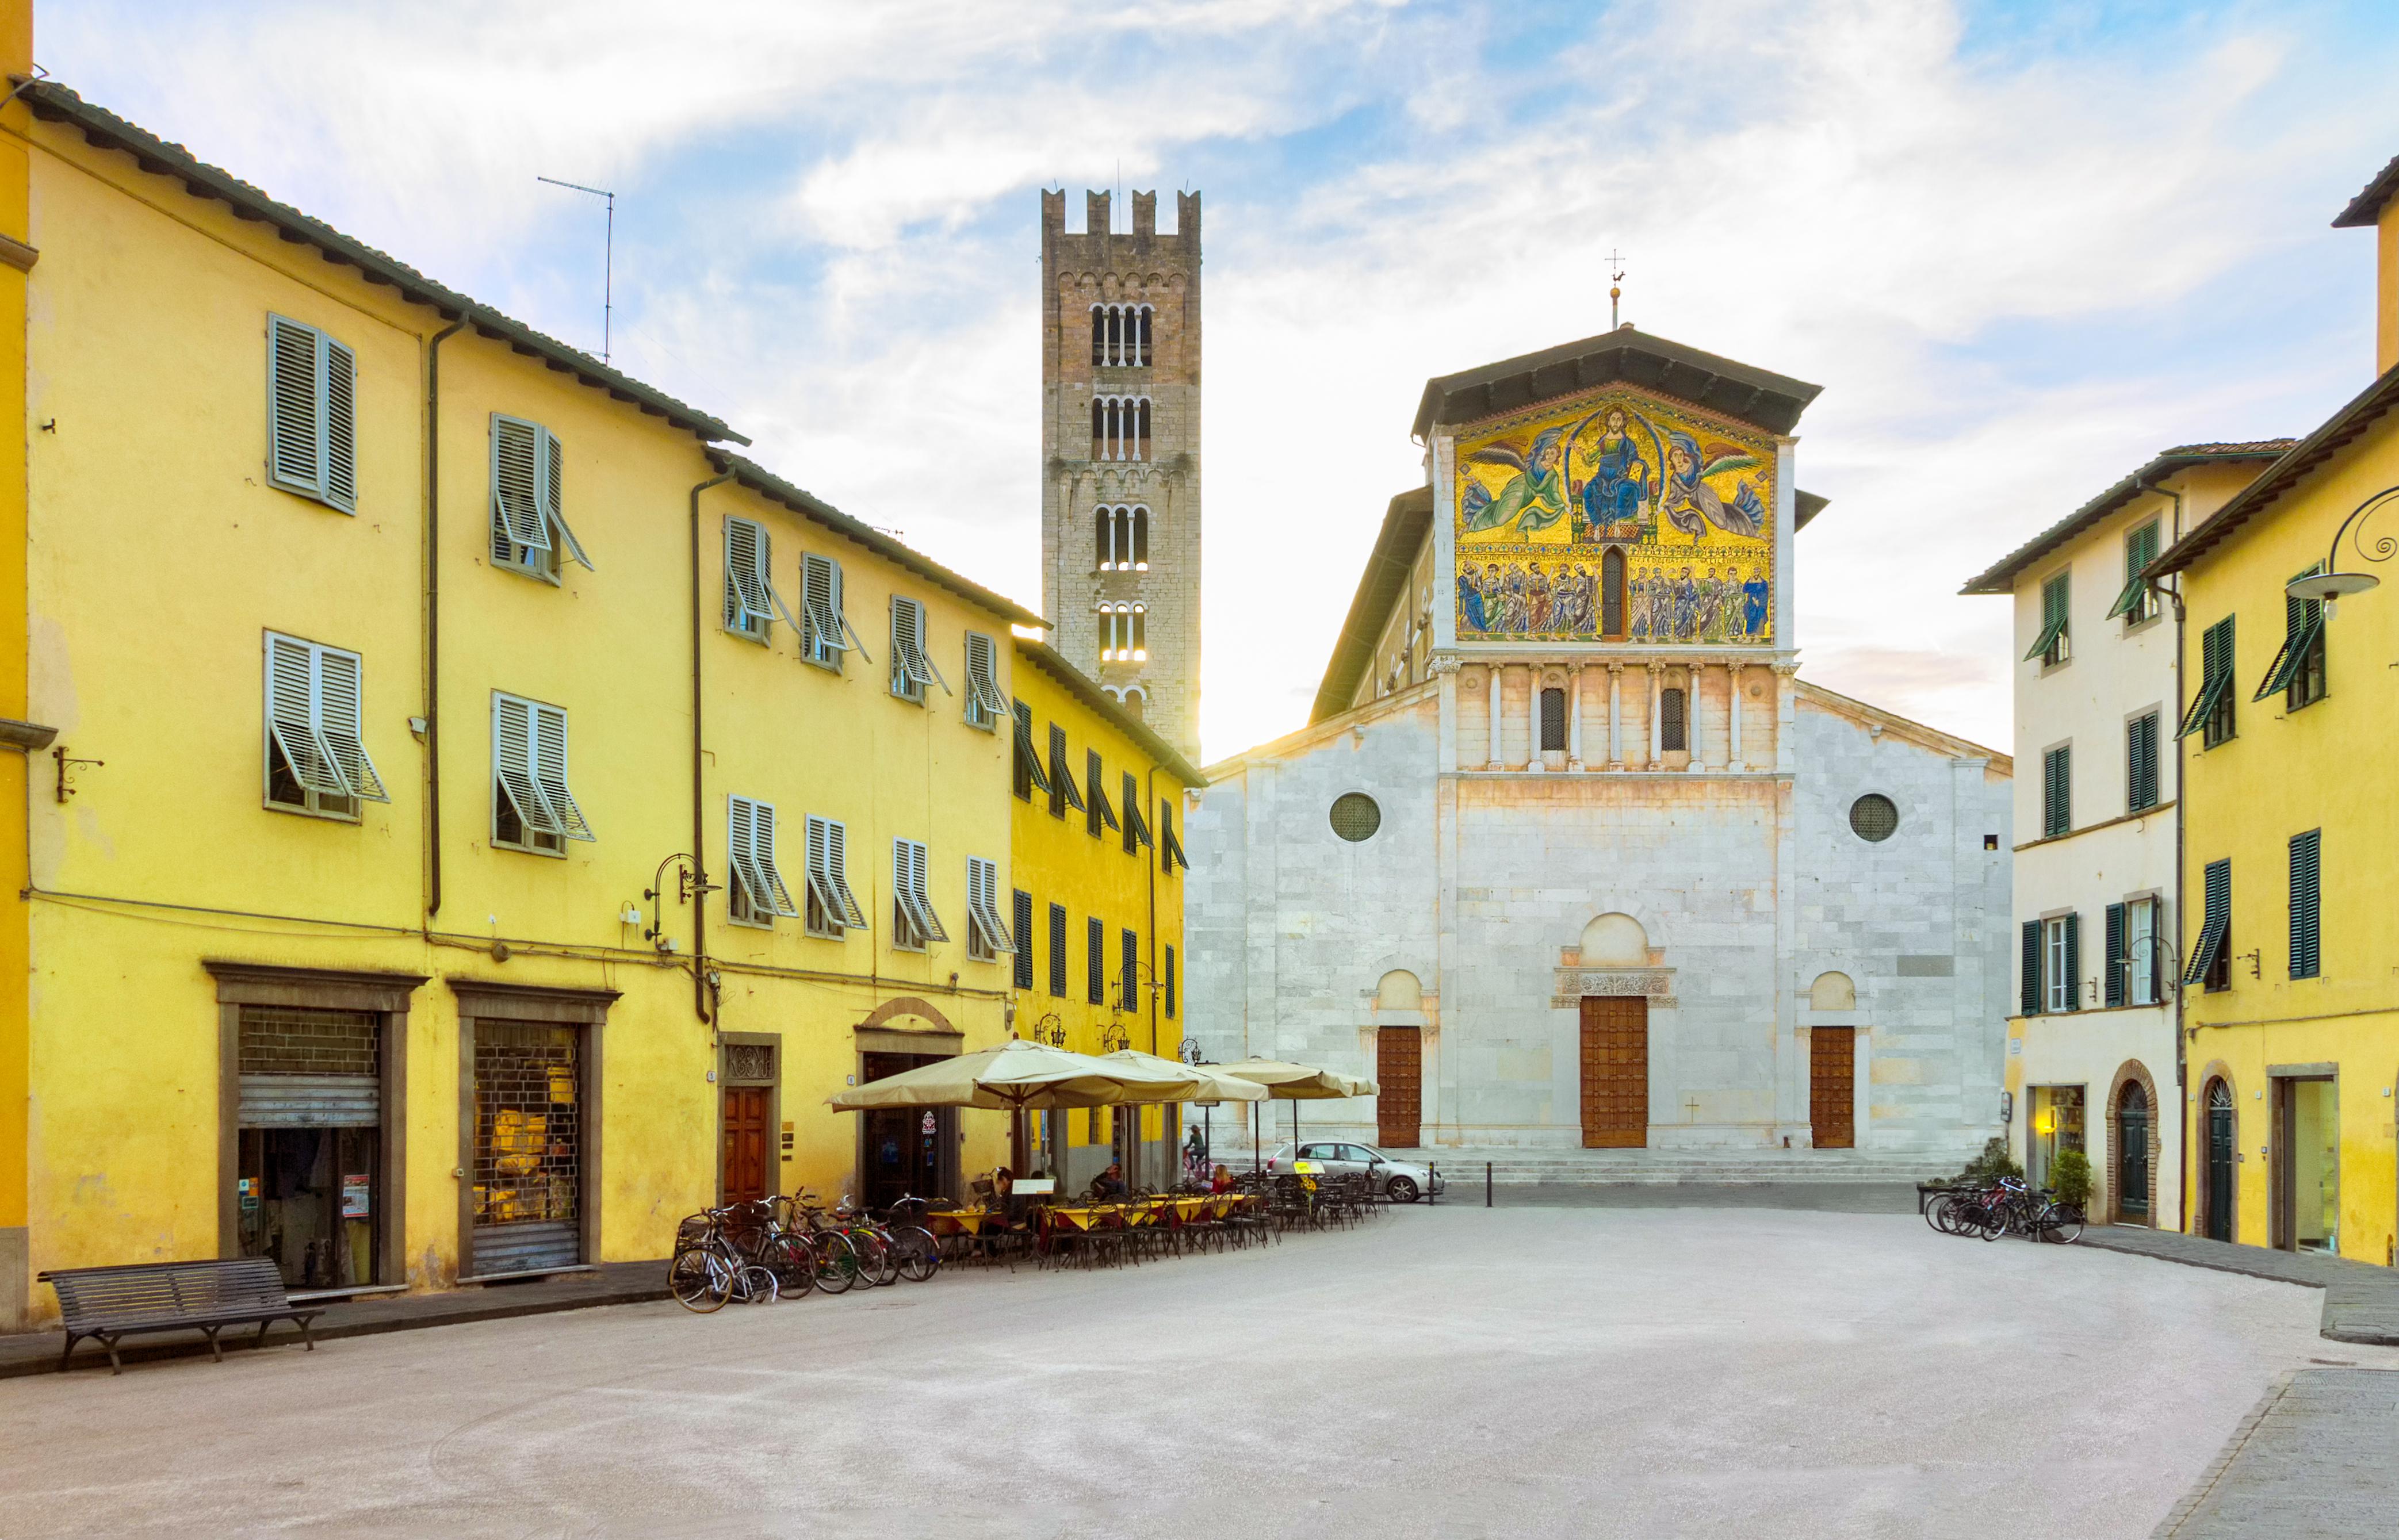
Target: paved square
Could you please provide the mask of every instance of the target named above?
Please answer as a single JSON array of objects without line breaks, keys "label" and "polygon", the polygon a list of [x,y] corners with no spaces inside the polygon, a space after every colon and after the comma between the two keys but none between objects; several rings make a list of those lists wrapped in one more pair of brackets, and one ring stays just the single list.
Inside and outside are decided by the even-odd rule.
[{"label": "paved square", "polygon": [[151,1534],[533,1535],[2148,1535],[2279,1373],[2318,1360],[2399,1366],[2399,1352],[2324,1342],[2315,1290],[2095,1250],[1948,1239],[1909,1216],[1767,1210],[1448,1208],[1395,1211],[1355,1232],[1294,1238],[1278,1248],[1097,1273],[946,1274],[928,1284],[690,1317],[670,1304],[588,1311],[284,1349],[0,1383],[0,1527],[12,1536]]}]

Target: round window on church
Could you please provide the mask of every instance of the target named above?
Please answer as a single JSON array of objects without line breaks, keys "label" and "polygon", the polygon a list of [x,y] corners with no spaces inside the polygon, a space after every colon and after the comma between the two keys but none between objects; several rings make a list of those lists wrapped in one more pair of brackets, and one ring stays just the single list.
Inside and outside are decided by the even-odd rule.
[{"label": "round window on church", "polygon": [[1380,814],[1378,804],[1368,795],[1359,792],[1349,792],[1338,797],[1332,805],[1330,812],[1331,827],[1341,838],[1351,843],[1362,842],[1372,837],[1379,829]]},{"label": "round window on church", "polygon": [[1853,832],[1865,841],[1878,843],[1888,839],[1895,832],[1898,822],[1898,812],[1891,799],[1877,793],[1869,793],[1857,799],[1850,811],[1850,823]]}]

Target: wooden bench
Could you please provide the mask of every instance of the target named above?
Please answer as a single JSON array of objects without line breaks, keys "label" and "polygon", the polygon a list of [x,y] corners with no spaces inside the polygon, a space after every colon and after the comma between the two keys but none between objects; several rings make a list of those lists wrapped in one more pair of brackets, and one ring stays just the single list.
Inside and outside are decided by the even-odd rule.
[{"label": "wooden bench", "polygon": [[134,1264],[46,1271],[37,1276],[54,1288],[63,1317],[67,1339],[60,1368],[64,1371],[79,1338],[93,1337],[105,1346],[114,1372],[121,1372],[117,1341],[126,1335],[188,1329],[206,1332],[214,1358],[223,1361],[218,1334],[226,1327],[257,1324],[261,1347],[271,1322],[289,1319],[299,1326],[308,1351],[314,1348],[308,1323],[323,1310],[291,1304],[275,1263],[266,1257]]}]

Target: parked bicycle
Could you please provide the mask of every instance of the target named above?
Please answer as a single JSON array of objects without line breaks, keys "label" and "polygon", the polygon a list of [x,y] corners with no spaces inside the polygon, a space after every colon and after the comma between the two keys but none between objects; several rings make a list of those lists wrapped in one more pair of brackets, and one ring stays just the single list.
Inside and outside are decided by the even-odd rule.
[{"label": "parked bicycle", "polygon": [[675,1250],[669,1266],[669,1289],[681,1305],[697,1313],[712,1313],[729,1302],[770,1303],[780,1296],[775,1271],[749,1256],[725,1229],[732,1209],[712,1209],[687,1218],[679,1225]]},{"label": "parked bicycle", "polygon": [[2068,1245],[2080,1237],[2086,1220],[2080,1208],[2058,1201],[2052,1190],[2028,1188],[2020,1178],[2001,1177],[1987,1185],[1956,1188],[1934,1196],[1923,1208],[1928,1223],[1941,1233],[1993,1240],[2004,1233],[2040,1241]]}]

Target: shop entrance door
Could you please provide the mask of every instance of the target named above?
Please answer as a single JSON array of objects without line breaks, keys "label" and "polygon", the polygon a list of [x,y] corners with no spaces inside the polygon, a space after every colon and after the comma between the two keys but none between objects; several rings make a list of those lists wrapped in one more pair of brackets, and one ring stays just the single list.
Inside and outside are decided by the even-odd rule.
[{"label": "shop entrance door", "polygon": [[2206,1095],[2207,1140],[2204,1230],[2208,1238],[2229,1242],[2233,1239],[2234,1172],[2236,1161],[2234,1107],[2231,1093],[2225,1081],[2218,1079],[2210,1081]]},{"label": "shop entrance door", "polygon": [[473,1025],[475,1148],[471,1264],[477,1277],[571,1267],[582,1262],[582,1196],[583,1143],[580,1029],[573,1026],[478,1019]]},{"label": "shop entrance door", "polygon": [[2149,1108],[2148,1094],[2138,1081],[2126,1081],[2119,1094],[2117,1112],[2117,1208],[2120,1217],[2136,1223],[2148,1223],[2150,1209]]},{"label": "shop entrance door", "polygon": [[1584,996],[1580,1003],[1580,1092],[1583,1143],[1586,1148],[1645,1148],[1647,1121],[1647,998],[1639,996]]},{"label": "shop entrance door", "polygon": [[1376,1060],[1378,1141],[1384,1148],[1416,1148],[1421,1137],[1421,1029],[1412,1026],[1390,1026],[1378,1029]]},{"label": "shop entrance door", "polygon": [[[892,1108],[872,1110],[861,1114],[861,1200],[870,1209],[882,1209],[903,1196],[953,1197],[956,1111],[952,1109]],[[863,1054],[861,1085],[939,1060],[948,1056],[888,1053]]]},{"label": "shop entrance door", "polygon": [[1819,1027],[1810,1028],[1810,1105],[1812,1143],[1818,1149],[1848,1149],[1855,1147],[1854,1060],[1854,1027]]},{"label": "shop entrance door", "polygon": [[768,1121],[768,1087],[758,1086],[727,1086],[723,1094],[724,1155],[722,1176],[723,1202],[729,1205],[759,1199],[767,1195],[766,1178],[770,1142]]},{"label": "shop entrance door", "polygon": [[376,1283],[381,1266],[376,1208],[382,1187],[381,1017],[373,1011],[240,1006],[237,1170],[237,1239],[242,1256],[273,1258],[288,1289],[317,1289]]},{"label": "shop entrance door", "polygon": [[2274,1181],[2274,1244],[2284,1250],[2338,1254],[2338,1157],[2336,1081],[2328,1077],[2276,1079],[2271,1171]]}]

